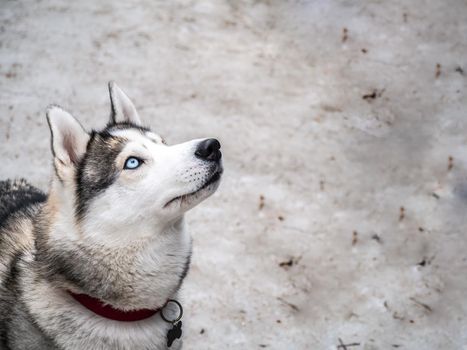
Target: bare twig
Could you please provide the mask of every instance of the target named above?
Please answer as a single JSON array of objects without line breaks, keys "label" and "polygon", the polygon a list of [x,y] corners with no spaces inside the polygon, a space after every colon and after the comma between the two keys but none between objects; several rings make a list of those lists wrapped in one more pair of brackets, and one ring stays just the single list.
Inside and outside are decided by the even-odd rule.
[{"label": "bare twig", "polygon": [[342,31],[342,41],[343,43],[347,41],[348,37],[348,29],[344,27]]},{"label": "bare twig", "polygon": [[408,298],[415,303],[417,305],[422,307],[427,311],[431,313],[432,311],[433,313],[433,309],[428,305],[419,301],[412,297]]},{"label": "bare twig", "polygon": [[441,64],[439,63],[436,64],[435,78],[439,78],[439,77],[441,74]]},{"label": "bare twig", "polygon": [[359,343],[354,343],[344,344],[341,338],[338,338],[340,344],[337,347],[337,349],[349,350],[347,348],[349,347],[358,346],[361,344]]},{"label": "bare twig", "polygon": [[265,197],[262,195],[260,195],[259,200],[259,210],[262,210],[264,208],[265,204]]},{"label": "bare twig", "polygon": [[399,222],[400,221],[402,221],[405,217],[405,209],[402,205],[400,208]]},{"label": "bare twig", "polygon": [[452,169],[454,165],[453,163],[454,159],[452,156],[449,156],[448,159],[448,171],[452,170]]},{"label": "bare twig", "polygon": [[288,306],[295,311],[300,311],[299,307],[292,303],[291,303],[280,297],[277,297],[277,299],[283,303]]},{"label": "bare twig", "polygon": [[352,236],[352,246],[356,245],[356,244],[358,241],[358,233],[357,231],[353,231]]}]

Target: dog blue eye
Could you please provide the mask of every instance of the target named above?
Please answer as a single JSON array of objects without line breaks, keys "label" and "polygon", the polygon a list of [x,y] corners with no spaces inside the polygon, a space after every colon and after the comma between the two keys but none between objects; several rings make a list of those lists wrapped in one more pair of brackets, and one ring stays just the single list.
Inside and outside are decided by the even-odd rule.
[{"label": "dog blue eye", "polygon": [[143,162],[139,159],[135,157],[129,157],[125,162],[125,163],[124,169],[130,169],[132,170],[138,168],[142,163]]}]

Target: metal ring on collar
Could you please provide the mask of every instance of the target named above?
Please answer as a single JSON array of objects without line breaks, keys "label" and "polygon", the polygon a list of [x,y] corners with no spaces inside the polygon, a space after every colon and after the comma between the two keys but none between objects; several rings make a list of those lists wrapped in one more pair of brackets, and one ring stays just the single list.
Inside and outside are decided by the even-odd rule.
[{"label": "metal ring on collar", "polygon": [[[162,319],[166,322],[174,324],[180,320],[182,318],[183,314],[183,310],[182,306],[178,301],[173,299],[169,299],[164,307],[161,311],[160,314]],[[179,309],[179,313],[178,317],[173,320],[170,320],[165,317],[163,312],[165,308],[169,303],[173,303],[177,305]]]}]

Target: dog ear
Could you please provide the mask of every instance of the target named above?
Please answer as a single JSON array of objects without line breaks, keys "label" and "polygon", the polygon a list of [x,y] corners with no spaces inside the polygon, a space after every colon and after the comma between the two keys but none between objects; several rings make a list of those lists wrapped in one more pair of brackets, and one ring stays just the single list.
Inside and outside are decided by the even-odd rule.
[{"label": "dog ear", "polygon": [[58,176],[65,175],[63,172],[65,168],[70,168],[78,164],[79,161],[86,151],[87,144],[89,140],[89,135],[83,128],[79,122],[68,112],[57,106],[50,106],[47,110],[46,114],[48,123],[51,131],[52,141],[51,140],[52,152],[54,156],[54,162]]},{"label": "dog ear", "polygon": [[137,125],[141,125],[141,121],[137,111],[134,105],[128,96],[119,88],[115,82],[111,81],[108,83],[111,105],[111,111],[110,124],[114,124],[120,122],[126,122],[131,123]]}]

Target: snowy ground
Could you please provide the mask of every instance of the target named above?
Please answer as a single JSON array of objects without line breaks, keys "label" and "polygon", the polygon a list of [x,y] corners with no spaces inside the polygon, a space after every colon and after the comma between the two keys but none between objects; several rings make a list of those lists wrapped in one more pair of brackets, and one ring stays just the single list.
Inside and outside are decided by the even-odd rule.
[{"label": "snowy ground", "polygon": [[72,110],[88,127],[102,127],[108,115],[106,82],[113,78],[134,99],[144,120],[173,143],[196,137],[215,136],[222,141],[226,172],[220,192],[188,215],[195,243],[192,269],[184,287],[186,322],[185,349],[337,349],[341,340],[348,350],[405,349],[467,349],[467,3],[461,0],[433,1],[221,1],[5,1],[0,3],[0,135],[2,164],[0,178],[23,176],[45,189],[52,169],[44,110],[49,103],[58,103]]}]

